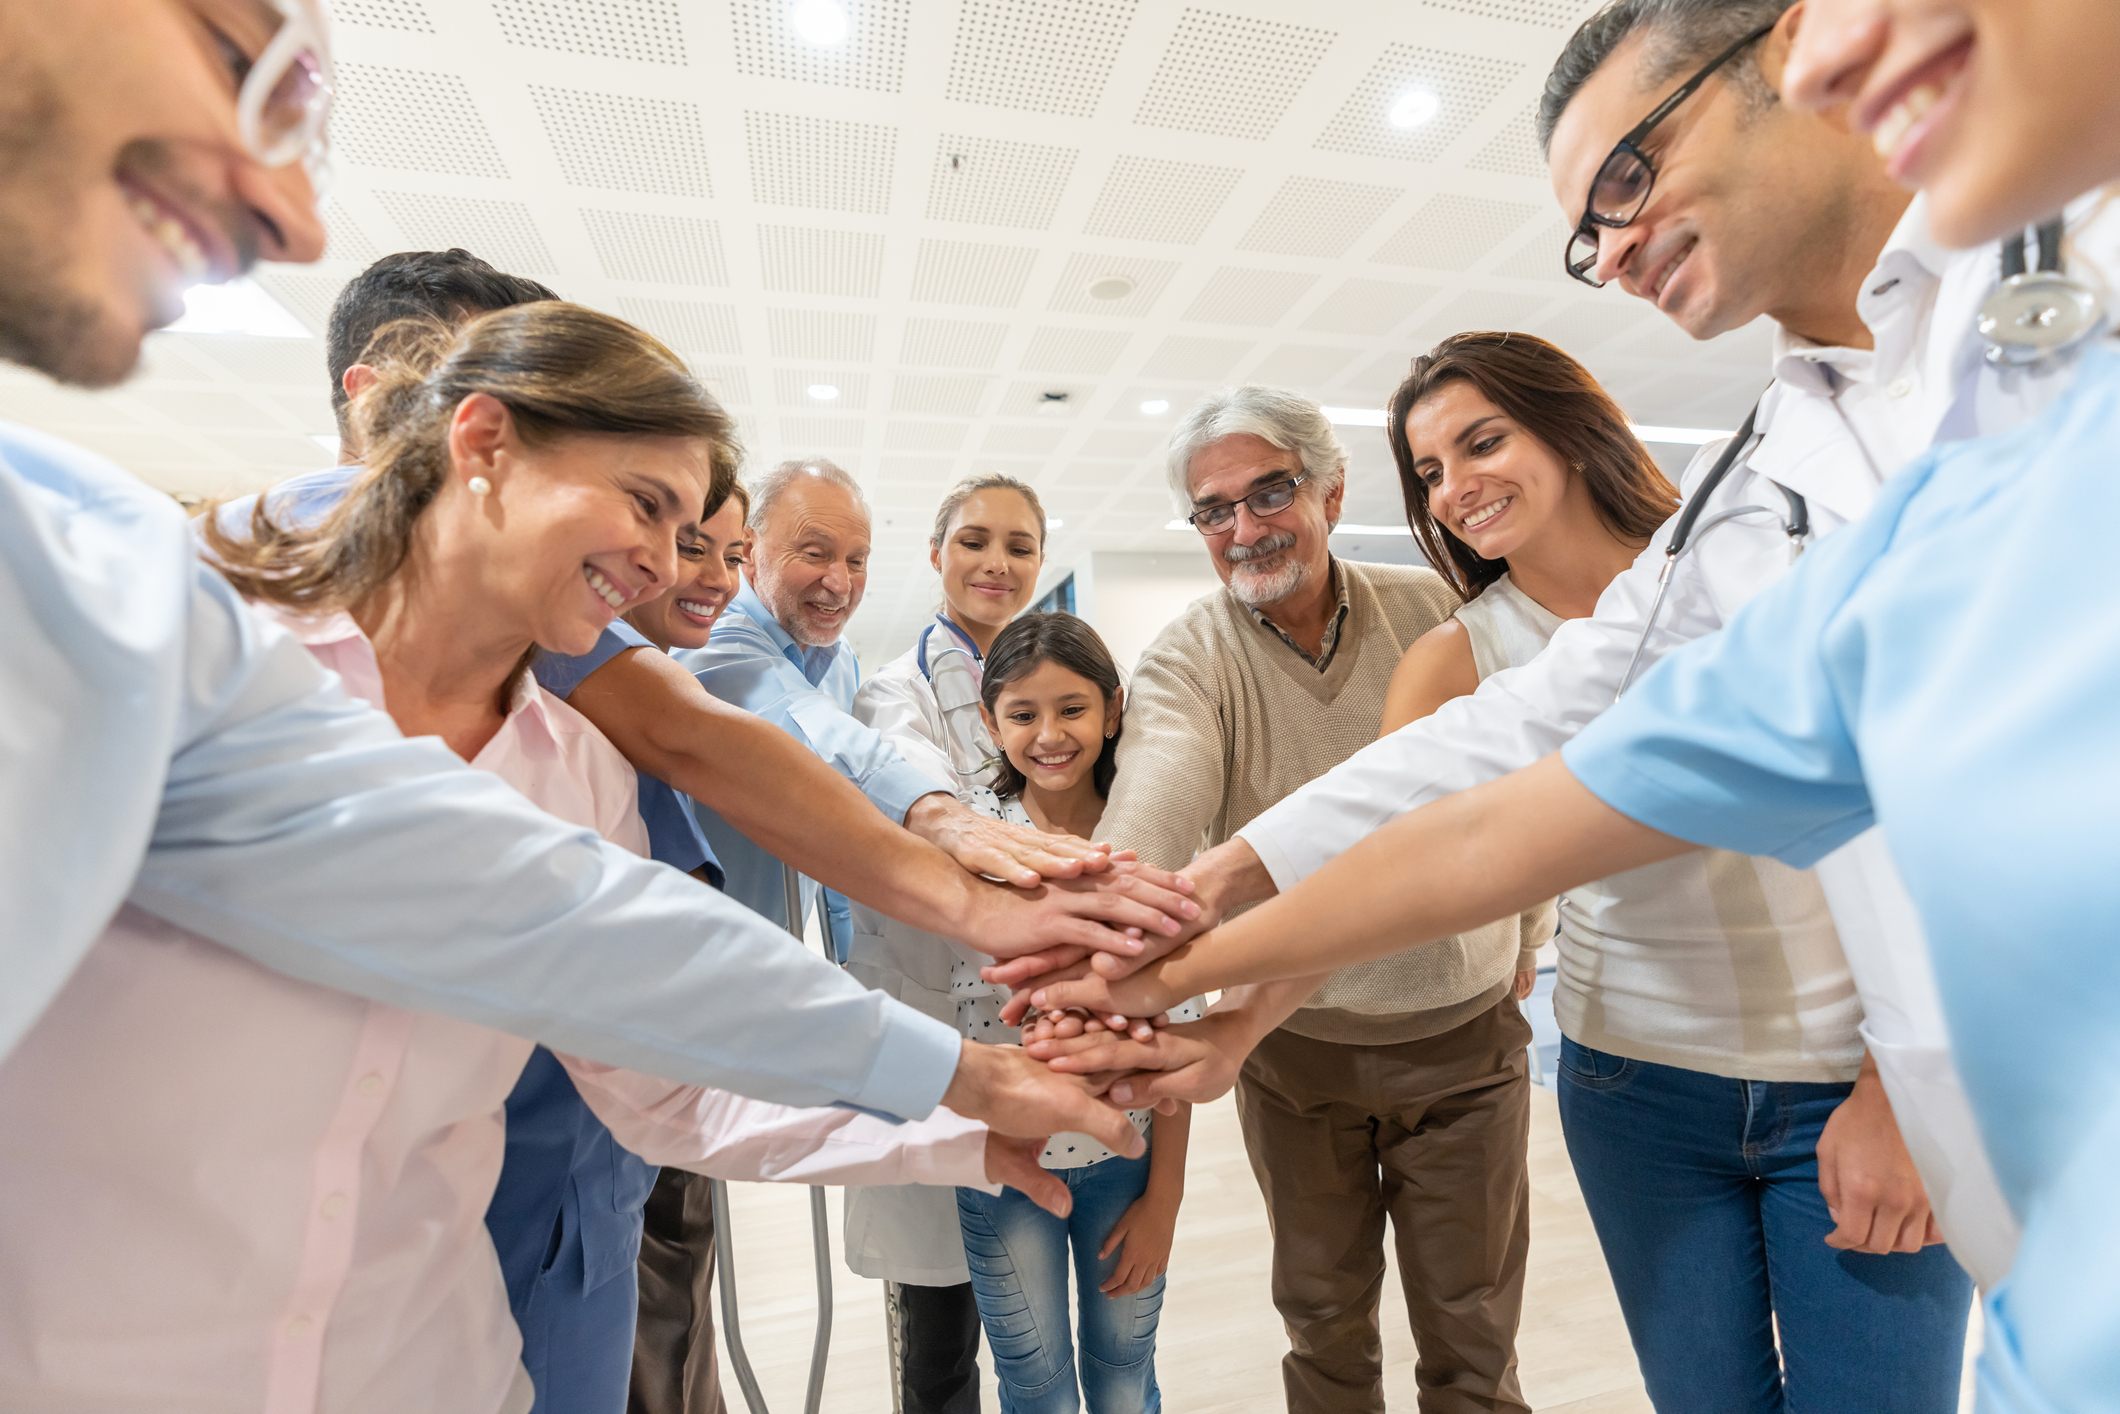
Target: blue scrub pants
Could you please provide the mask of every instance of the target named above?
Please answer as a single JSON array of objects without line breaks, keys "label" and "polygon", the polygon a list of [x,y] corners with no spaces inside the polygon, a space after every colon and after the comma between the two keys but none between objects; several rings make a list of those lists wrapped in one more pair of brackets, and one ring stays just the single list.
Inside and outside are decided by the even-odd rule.
[{"label": "blue scrub pants", "polygon": [[[1075,1202],[1069,1219],[1055,1217],[1012,1188],[995,1197],[967,1187],[956,1191],[974,1293],[996,1367],[1001,1414],[1073,1414],[1086,1403],[1089,1414],[1156,1414],[1161,1409],[1153,1357],[1165,1281],[1162,1276],[1132,1296],[1109,1298],[1097,1290],[1117,1269],[1119,1253],[1101,1262],[1097,1256],[1112,1228],[1147,1186],[1149,1159],[1112,1157],[1083,1168],[1054,1171],[1067,1183]],[[1078,1396],[1076,1346],[1069,1323],[1069,1271],[1071,1251],[1080,1311],[1080,1364]]]},{"label": "blue scrub pants", "polygon": [[1835,1227],[1817,1184],[1816,1147],[1825,1123],[1852,1086],[1738,1080],[1603,1053],[1562,1038],[1558,1096],[1568,1150],[1609,1267],[1651,1400],[1660,1414],[1950,1414],[1957,1408],[1972,1283],[1942,1245],[1915,1254],[1867,1255],[1828,1248],[1823,1239]]}]

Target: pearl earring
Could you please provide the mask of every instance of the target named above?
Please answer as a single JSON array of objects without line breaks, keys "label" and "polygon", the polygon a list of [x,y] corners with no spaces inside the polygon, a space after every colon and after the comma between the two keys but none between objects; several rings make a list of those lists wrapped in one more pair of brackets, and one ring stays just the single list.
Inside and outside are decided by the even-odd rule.
[{"label": "pearl earring", "polygon": [[474,476],[467,481],[467,486],[471,493],[477,496],[482,497],[490,493],[492,489],[490,481],[482,476]]}]

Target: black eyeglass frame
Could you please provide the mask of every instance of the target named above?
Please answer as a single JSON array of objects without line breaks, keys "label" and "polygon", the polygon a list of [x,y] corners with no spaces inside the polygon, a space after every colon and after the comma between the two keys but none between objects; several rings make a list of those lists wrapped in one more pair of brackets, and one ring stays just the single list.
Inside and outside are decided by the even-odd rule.
[{"label": "black eyeglass frame", "polygon": [[[1715,57],[1666,98],[1618,142],[1599,167],[1590,186],[1583,215],[1564,249],[1564,268],[1571,277],[1595,289],[1605,284],[1586,273],[1594,268],[1599,254],[1598,228],[1621,229],[1633,223],[1652,195],[1657,175],[1655,165],[1639,145],[1651,131],[1713,75],[1745,49],[1771,33],[1776,24],[1770,24],[1751,33]],[[1595,210],[1596,195],[1608,171],[1622,158],[1632,158],[1649,177],[1631,211],[1622,216],[1602,215]],[[1590,254],[1579,259],[1573,255],[1578,243],[1588,241]]]},{"label": "black eyeglass frame", "polygon": [[[1296,491],[1312,479],[1307,471],[1287,478],[1274,481],[1234,500],[1201,507],[1185,518],[1186,523],[1204,536],[1221,534],[1234,525],[1236,509],[1240,505],[1248,507],[1256,519],[1269,519],[1286,511],[1294,503]],[[1255,498],[1280,491],[1285,487],[1290,491],[1289,503],[1270,511],[1263,511],[1252,503]],[[1199,523],[1201,517],[1225,510],[1231,514],[1229,524],[1210,528]]]}]

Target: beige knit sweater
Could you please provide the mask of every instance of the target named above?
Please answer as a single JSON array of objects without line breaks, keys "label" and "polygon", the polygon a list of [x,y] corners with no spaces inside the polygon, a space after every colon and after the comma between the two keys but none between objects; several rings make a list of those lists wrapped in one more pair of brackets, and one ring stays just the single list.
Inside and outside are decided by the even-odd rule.
[{"label": "beige knit sweater", "polygon": [[[1160,867],[1180,868],[1202,850],[1225,841],[1264,810],[1377,739],[1389,679],[1409,644],[1455,612],[1459,602],[1440,577],[1428,568],[1334,562],[1348,589],[1350,611],[1327,672],[1317,672],[1223,589],[1196,601],[1158,635],[1141,659],[1130,686],[1113,790],[1098,835]],[[1549,908],[1453,938],[1338,970],[1285,1026],[1311,1039],[1352,1044],[1394,1044],[1443,1033],[1494,1005],[1553,928]]]}]

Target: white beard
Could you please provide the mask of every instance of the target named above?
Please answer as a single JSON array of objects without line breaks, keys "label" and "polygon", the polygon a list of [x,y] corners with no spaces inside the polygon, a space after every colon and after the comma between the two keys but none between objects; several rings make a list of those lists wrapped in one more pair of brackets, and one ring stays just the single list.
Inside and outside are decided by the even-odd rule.
[{"label": "white beard", "polygon": [[1242,563],[1234,566],[1228,584],[1233,596],[1252,609],[1262,609],[1291,597],[1306,585],[1311,566],[1302,561],[1292,560],[1279,569],[1261,570]]}]

